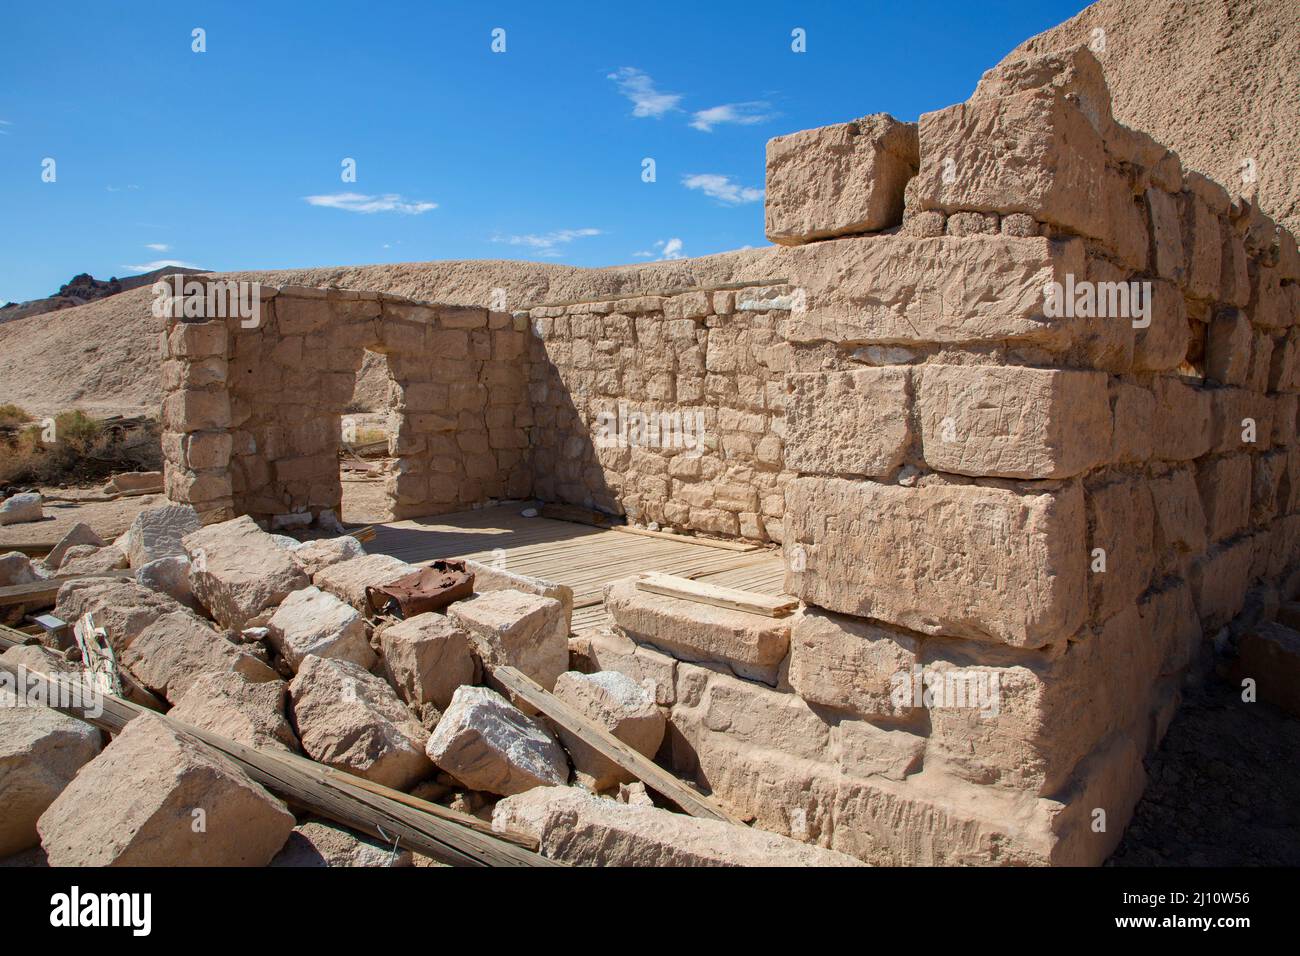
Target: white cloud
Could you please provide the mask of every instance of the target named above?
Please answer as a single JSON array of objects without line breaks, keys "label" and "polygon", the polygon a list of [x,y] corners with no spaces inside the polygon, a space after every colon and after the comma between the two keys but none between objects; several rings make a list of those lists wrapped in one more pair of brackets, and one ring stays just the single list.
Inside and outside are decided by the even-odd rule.
[{"label": "white cloud", "polygon": [[437,208],[437,203],[422,201],[408,201],[399,194],[368,195],[348,192],[303,197],[305,201],[314,206],[332,208],[353,212],[367,214],[381,212],[398,212],[403,214],[418,215]]},{"label": "white cloud", "polygon": [[613,73],[608,74],[607,78],[615,81],[621,93],[634,104],[633,116],[658,118],[671,111],[677,110],[682,97],[678,94],[664,93],[657,90],[651,77],[641,70],[631,67],[623,67]]},{"label": "white cloud", "polygon": [[544,256],[559,256],[557,247],[571,242],[577,239],[601,235],[601,230],[592,228],[558,230],[543,234],[534,234],[503,236],[494,236],[492,241],[529,247]]},{"label": "white cloud", "polygon": [[[14,125],[10,121],[0,120],[0,127],[10,126]],[[0,129],[0,135],[9,135],[9,130],[4,129]]]},{"label": "white cloud", "polygon": [[145,245],[146,248],[156,252],[166,252],[170,250],[170,245],[165,243],[150,243]]},{"label": "white cloud", "polygon": [[771,120],[776,114],[769,112],[770,104],[764,101],[752,101],[743,103],[725,104],[695,112],[690,124],[693,128],[706,132],[711,132],[714,126],[723,124],[754,125]]},{"label": "white cloud", "polygon": [[734,205],[759,201],[764,197],[764,190],[744,186],[732,181],[729,176],[718,174],[691,174],[682,178],[683,185],[688,189],[700,191],[724,204]]},{"label": "white cloud", "polygon": [[128,191],[135,191],[140,189],[139,185],[133,184],[129,184],[124,186],[116,186],[110,185],[105,188],[112,193]]},{"label": "white cloud", "polygon": [[682,252],[683,244],[682,239],[674,237],[667,240],[660,240],[655,242],[652,247],[653,251],[639,251],[632,254],[638,258],[653,258],[657,256],[659,260],[672,260],[685,258]]},{"label": "white cloud", "polygon": [[192,263],[184,261],[166,259],[168,260],[156,260],[148,263],[123,265],[123,268],[131,269],[139,273],[151,272],[166,267],[198,268]]}]

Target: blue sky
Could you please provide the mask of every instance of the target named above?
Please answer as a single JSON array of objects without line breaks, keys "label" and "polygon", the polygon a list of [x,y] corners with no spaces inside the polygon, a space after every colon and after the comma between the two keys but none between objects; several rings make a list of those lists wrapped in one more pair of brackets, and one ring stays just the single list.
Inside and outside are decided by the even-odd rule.
[{"label": "blue sky", "polygon": [[[981,74],[1017,43],[1079,12],[1085,0],[811,3],[725,2],[567,3],[286,3],[7,3],[0,14],[0,302],[49,295],[76,272],[127,276],[167,260],[214,269],[261,269],[465,258],[523,258],[597,266],[763,245],[764,144],[771,136],[882,111],[906,120],[967,98]],[[806,30],[806,53],[791,51],[793,29]],[[356,182],[341,181],[343,159],[356,160]],[[206,30],[206,53],[192,52],[194,28]],[[654,159],[656,182],[642,182],[642,161]],[[496,28],[505,30],[505,53],[490,49]],[[44,159],[54,159],[55,182],[42,182]]]}]

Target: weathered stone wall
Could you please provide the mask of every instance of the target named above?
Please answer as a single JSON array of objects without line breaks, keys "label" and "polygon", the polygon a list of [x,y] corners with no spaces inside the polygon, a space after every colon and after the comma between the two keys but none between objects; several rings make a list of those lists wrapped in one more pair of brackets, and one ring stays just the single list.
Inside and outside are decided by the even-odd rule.
[{"label": "weathered stone wall", "polygon": [[644,526],[779,542],[784,508],[784,378],[790,349],[785,340],[792,298],[782,285],[625,298],[608,301],[532,308],[529,374],[535,424],[532,434],[535,495],[623,515]]},{"label": "weathered stone wall", "polygon": [[230,308],[219,318],[215,306],[194,304],[185,318],[185,302],[207,297],[212,281],[188,279],[180,302],[168,311],[163,347],[163,418],[167,489],[172,500],[194,504],[207,521],[242,513],[282,522],[340,507],[340,417],[350,399],[366,349],[387,355],[390,369],[390,452],[398,459],[386,489],[394,518],[452,511],[495,497],[527,495],[531,486],[527,433],[531,420],[523,361],[525,333],[512,316],[471,308],[436,306],[376,293],[260,286],[256,315],[240,317]]},{"label": "weathered stone wall", "polygon": [[[1110,120],[1108,95],[1091,54],[1077,51],[1011,64],[987,75],[970,102],[921,116],[919,173],[910,183],[901,231],[807,243],[789,253],[786,277],[806,310],[789,316],[785,452],[787,588],[805,601],[779,665],[766,632],[766,676],[754,673],[754,627],[693,627],[692,612],[621,591],[606,596],[619,630],[591,639],[592,663],[652,679],[671,719],[672,758],[736,812],[768,828],[883,863],[1101,863],[1116,846],[1144,786],[1143,755],[1162,738],[1186,681],[1237,628],[1270,615],[1300,586],[1300,454],[1296,415],[1300,260],[1293,237],[1204,177],[1183,174],[1173,153]],[[821,197],[825,217],[784,242],[809,241],[834,230],[835,203]],[[1150,283],[1150,297],[1120,309],[1131,283]],[[819,137],[808,136],[803,169],[816,169]]]}]

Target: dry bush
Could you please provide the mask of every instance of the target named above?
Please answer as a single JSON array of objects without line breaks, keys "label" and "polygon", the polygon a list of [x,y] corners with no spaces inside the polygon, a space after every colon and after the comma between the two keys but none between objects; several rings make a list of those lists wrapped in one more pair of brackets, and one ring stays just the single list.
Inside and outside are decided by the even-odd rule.
[{"label": "dry bush", "polygon": [[[157,423],[149,422],[142,428],[129,429],[109,427],[77,410],[61,412],[53,418],[52,441],[44,440],[51,435],[46,422],[8,428],[0,434],[0,485],[49,485],[99,482],[119,471],[161,468],[161,449]],[[16,406],[0,406],[0,416],[8,409]]]}]

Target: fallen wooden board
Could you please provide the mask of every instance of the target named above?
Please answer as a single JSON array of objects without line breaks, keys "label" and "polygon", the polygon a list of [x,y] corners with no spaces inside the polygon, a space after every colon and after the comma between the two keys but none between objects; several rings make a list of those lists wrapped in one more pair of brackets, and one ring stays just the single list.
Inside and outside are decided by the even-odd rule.
[{"label": "fallen wooden board", "polygon": [[[520,844],[531,844],[530,838],[512,834],[510,839],[486,829],[483,821],[440,807],[433,811],[417,805],[422,802],[367,781],[363,781],[296,755],[259,750],[160,714],[154,715],[228,759],[254,780],[290,802],[390,844],[395,842],[449,865],[478,866],[559,866]],[[95,718],[63,675],[44,675],[23,667],[27,682],[43,689],[46,701],[58,701],[54,708],[114,734],[147,709],[108,694],[94,701],[103,708]],[[18,678],[19,668],[0,660],[0,669]],[[14,644],[0,632],[0,651]]]},{"label": "fallen wooden board", "polygon": [[799,603],[798,599],[774,596],[717,585],[653,571],[648,571],[638,578],[636,582],[637,589],[665,596],[773,618],[785,617],[797,610]]},{"label": "fallen wooden board", "polygon": [[664,539],[687,544],[717,548],[725,550],[741,552],[750,552],[759,550],[760,546],[756,544],[716,539],[704,538],[639,528],[623,525],[612,526],[611,530],[623,533]]},{"label": "fallen wooden board", "polygon": [[619,740],[566,703],[558,699],[522,672],[506,664],[490,668],[491,676],[501,685],[625,770],[693,816],[741,824],[714,801],[692,789],[669,772]]},{"label": "fallen wooden board", "polygon": [[133,579],[133,572],[125,570],[82,575],[72,575],[23,584],[0,587],[0,607],[22,604],[34,604],[53,603],[60,588],[69,581],[93,578],[114,579]]}]

